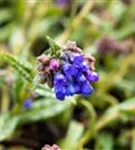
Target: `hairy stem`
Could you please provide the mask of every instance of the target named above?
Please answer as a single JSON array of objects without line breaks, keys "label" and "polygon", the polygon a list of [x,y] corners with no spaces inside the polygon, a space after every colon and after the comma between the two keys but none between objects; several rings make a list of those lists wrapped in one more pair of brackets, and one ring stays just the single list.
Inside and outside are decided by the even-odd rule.
[{"label": "hairy stem", "polygon": [[95,111],[91,103],[85,100],[81,100],[80,103],[82,105],[86,108],[90,116],[90,119],[88,129],[85,133],[81,140],[80,141],[78,147],[79,149],[83,149],[84,142],[85,143],[87,143],[90,137],[95,134],[95,128],[96,118],[97,116]]}]

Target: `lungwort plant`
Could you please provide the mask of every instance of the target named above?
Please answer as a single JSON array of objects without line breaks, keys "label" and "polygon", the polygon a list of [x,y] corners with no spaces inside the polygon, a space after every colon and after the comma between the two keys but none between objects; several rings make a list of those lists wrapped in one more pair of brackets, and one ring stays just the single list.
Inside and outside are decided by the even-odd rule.
[{"label": "lungwort plant", "polygon": [[0,149],[3,150],[24,150],[41,150],[51,150],[55,149],[62,150],[81,150],[85,149],[102,150],[122,150],[135,149],[135,81],[134,77],[135,73],[135,48],[134,44],[135,26],[135,4],[134,0],[35,0],[30,1],[22,0],[1,0],[0,3]]}]

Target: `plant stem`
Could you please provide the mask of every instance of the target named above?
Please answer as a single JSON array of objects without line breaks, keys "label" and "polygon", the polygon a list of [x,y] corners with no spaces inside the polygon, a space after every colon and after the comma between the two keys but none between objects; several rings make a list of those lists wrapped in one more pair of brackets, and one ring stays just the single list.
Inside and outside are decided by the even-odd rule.
[{"label": "plant stem", "polygon": [[91,120],[90,118],[88,129],[80,141],[78,147],[79,149],[83,149],[84,142],[85,143],[87,143],[90,137],[95,134],[95,128],[96,118],[97,116],[95,111],[91,103],[85,100],[81,100],[80,103],[82,105],[86,108],[89,113]]},{"label": "plant stem", "polygon": [[79,150],[83,150],[83,147],[95,134],[97,132],[103,128],[110,122],[115,119],[119,117],[119,111],[115,111],[112,115],[109,115],[107,116],[103,114],[103,117],[102,115],[100,119],[99,117],[99,121],[96,122],[96,113],[93,107],[89,102],[85,101],[81,101],[81,104],[85,106],[89,112],[91,116],[91,120],[90,125],[88,129],[84,135],[80,140],[80,141],[78,145]]}]

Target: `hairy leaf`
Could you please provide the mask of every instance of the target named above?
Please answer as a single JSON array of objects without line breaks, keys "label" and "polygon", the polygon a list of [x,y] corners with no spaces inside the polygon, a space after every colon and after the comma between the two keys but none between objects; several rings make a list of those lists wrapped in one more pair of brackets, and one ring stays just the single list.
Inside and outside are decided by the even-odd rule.
[{"label": "hairy leaf", "polygon": [[81,124],[75,121],[72,121],[70,124],[68,132],[66,138],[62,141],[60,143],[60,147],[63,149],[74,149],[75,150],[77,147],[78,142],[82,135],[84,130],[84,126]]},{"label": "hairy leaf", "polygon": [[60,102],[54,99],[48,98],[48,100],[44,100],[40,102],[40,104],[35,103],[32,109],[25,111],[19,115],[19,117],[21,121],[20,123],[33,122],[41,120],[46,120],[54,117],[65,111],[69,111],[67,110],[70,109],[71,104],[69,100],[62,102]]},{"label": "hairy leaf", "polygon": [[10,115],[8,113],[6,114],[1,115],[0,120],[0,141],[2,141],[7,138],[11,136],[13,133],[17,125],[19,120],[18,117],[14,117]]},{"label": "hairy leaf", "polygon": [[0,54],[1,58],[3,58],[3,61],[7,63],[13,67],[18,73],[19,71],[19,75],[21,76],[29,82],[32,82],[33,75],[32,70],[32,68],[28,62],[22,62],[18,59],[12,55],[6,52],[2,51]]}]

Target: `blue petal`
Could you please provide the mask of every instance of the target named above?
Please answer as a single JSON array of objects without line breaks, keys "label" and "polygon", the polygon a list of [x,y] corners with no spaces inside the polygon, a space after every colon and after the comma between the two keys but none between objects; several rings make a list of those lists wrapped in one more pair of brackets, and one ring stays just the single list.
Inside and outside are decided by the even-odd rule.
[{"label": "blue petal", "polygon": [[74,83],[75,94],[79,94],[81,90],[80,89],[80,85],[78,83]]},{"label": "blue petal", "polygon": [[65,93],[66,89],[65,86],[59,85],[60,84],[56,84],[55,86],[54,84],[54,89],[56,93],[58,92]]},{"label": "blue petal", "polygon": [[57,99],[64,100],[66,92],[66,90],[64,86],[60,86],[62,87],[55,85],[54,89],[56,96]]},{"label": "blue petal", "polygon": [[89,68],[89,66],[86,62],[82,62],[81,66],[80,64],[80,70],[81,68],[82,72],[86,72]]},{"label": "blue petal", "polygon": [[66,83],[66,79],[64,75],[61,73],[57,72],[56,74],[55,72],[54,79],[54,86],[55,84],[60,85],[64,85]]},{"label": "blue petal", "polygon": [[83,60],[83,55],[76,53],[74,53],[71,57],[70,55],[70,60],[73,64],[78,65],[79,65],[83,62],[84,58]]},{"label": "blue petal", "polygon": [[79,84],[80,84],[86,81],[86,77],[82,74],[76,77],[78,78],[76,79]]},{"label": "blue petal", "polygon": [[64,100],[65,98],[65,94],[61,92],[57,92],[56,94],[56,98],[60,100]]},{"label": "blue petal", "polygon": [[95,72],[87,72],[86,77],[88,80],[88,81],[93,82],[97,82],[99,79],[99,75]]},{"label": "blue petal", "polygon": [[73,96],[75,93],[75,89],[72,83],[68,85],[66,89],[66,95],[69,96]]},{"label": "blue petal", "polygon": [[75,71],[73,65],[69,64],[70,63],[66,63],[62,65],[63,72],[64,72],[67,77],[72,77],[75,73]]},{"label": "blue petal", "polygon": [[84,82],[81,87],[81,92],[83,96],[89,96],[93,91],[93,87],[88,83],[90,82]]}]

